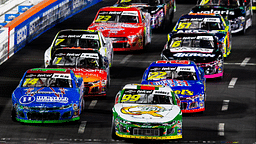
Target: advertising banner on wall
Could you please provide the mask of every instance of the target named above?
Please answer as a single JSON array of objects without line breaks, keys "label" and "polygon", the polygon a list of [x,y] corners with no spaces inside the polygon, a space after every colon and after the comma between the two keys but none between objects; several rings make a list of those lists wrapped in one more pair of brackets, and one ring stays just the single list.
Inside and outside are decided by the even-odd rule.
[{"label": "advertising banner on wall", "polygon": [[97,3],[99,1],[91,0],[59,0],[55,2],[46,7],[36,14],[32,16],[25,21],[19,25],[15,27],[15,33],[14,42],[15,49],[14,47],[15,53],[25,45],[37,37],[42,33],[46,31],[50,28],[75,14],[80,11],[88,7]]},{"label": "advertising banner on wall", "polygon": [[[72,16],[81,11],[93,5],[98,3],[103,0],[45,0],[38,4],[39,5],[34,6],[9,23],[5,27],[9,29],[8,33],[9,39],[8,37],[7,48],[8,52],[12,51],[12,55],[22,48],[27,44],[40,35],[57,24]],[[0,39],[1,48],[1,52],[5,53],[6,42],[4,42]],[[0,56],[0,64],[3,62]],[[1,54],[4,55],[6,54]]]},{"label": "advertising banner on wall", "polygon": [[7,59],[8,59],[8,54],[9,56],[8,51],[8,28],[1,28],[0,31],[0,40],[1,38],[0,45],[0,64]]}]

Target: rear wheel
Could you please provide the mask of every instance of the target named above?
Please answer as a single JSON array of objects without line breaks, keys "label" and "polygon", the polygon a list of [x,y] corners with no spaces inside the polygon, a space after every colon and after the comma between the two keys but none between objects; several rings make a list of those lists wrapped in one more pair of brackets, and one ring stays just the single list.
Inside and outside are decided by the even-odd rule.
[{"label": "rear wheel", "polygon": [[86,106],[85,103],[85,101],[83,97],[82,99],[82,104],[81,108],[82,106],[82,111],[84,111]]}]

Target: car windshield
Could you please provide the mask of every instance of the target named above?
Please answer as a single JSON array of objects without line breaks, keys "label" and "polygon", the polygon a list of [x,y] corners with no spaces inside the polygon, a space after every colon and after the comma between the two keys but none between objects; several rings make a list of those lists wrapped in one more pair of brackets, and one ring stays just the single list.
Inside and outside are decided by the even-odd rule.
[{"label": "car windshield", "polygon": [[56,73],[52,74],[46,73],[48,74],[40,74],[36,73],[36,74],[31,73],[27,73],[24,80],[22,84],[22,87],[59,87],[72,88],[72,82],[71,78],[69,74],[58,74]]},{"label": "car windshield", "polygon": [[147,76],[147,80],[154,80],[152,81],[161,80],[169,79],[182,80],[197,80],[197,76],[195,70],[193,66],[180,66],[176,67],[150,67],[149,72]]},{"label": "car windshield", "polygon": [[186,50],[183,48],[181,50],[181,47],[200,48],[212,49],[216,48],[214,46],[214,41],[213,36],[194,36],[188,37],[190,36],[185,36],[183,37],[176,37],[172,38],[170,42],[169,43],[169,48],[174,51],[179,51]]},{"label": "car windshield", "polygon": [[63,67],[68,67],[85,68],[101,68],[102,66],[102,62],[101,64],[100,59],[97,53],[62,53],[57,53],[59,54],[55,54],[53,58],[52,65],[50,66]]},{"label": "car windshield", "polygon": [[177,27],[178,31],[180,29],[189,29],[210,30],[223,30],[220,21],[221,23],[220,18],[216,18],[210,17],[208,18],[193,18],[189,19],[185,18],[181,19]]},{"label": "car windshield", "polygon": [[214,5],[229,6],[240,6],[239,0],[202,0],[200,3],[200,5]]},{"label": "car windshield", "polygon": [[84,34],[82,35],[59,35],[55,41],[54,43],[54,47],[72,47],[91,48],[100,49],[100,44],[98,35],[96,34]]},{"label": "car windshield", "polygon": [[[129,89],[125,89],[123,94],[121,98],[121,103],[131,103],[148,104],[173,104],[173,102],[170,96],[168,96],[165,94],[154,94],[152,90],[139,90]],[[166,93],[168,93],[167,91]]]},{"label": "car windshield", "polygon": [[96,20],[94,21],[97,23],[138,23],[139,21],[138,16],[138,12],[136,11],[100,11],[98,15]]}]

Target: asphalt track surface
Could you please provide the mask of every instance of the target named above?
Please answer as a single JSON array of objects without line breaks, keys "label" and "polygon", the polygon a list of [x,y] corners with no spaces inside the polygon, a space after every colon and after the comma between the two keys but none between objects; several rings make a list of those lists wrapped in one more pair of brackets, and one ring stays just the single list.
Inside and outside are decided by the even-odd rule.
[{"label": "asphalt track surface", "polygon": [[155,143],[224,143],[256,144],[255,135],[256,128],[255,124],[256,102],[255,97],[256,65],[256,23],[255,14],[253,17],[253,27],[249,28],[245,35],[233,35],[232,40],[232,52],[230,56],[225,59],[224,80],[207,80],[207,92],[206,111],[202,114],[183,114],[183,138],[180,140],[164,141],[124,140],[115,141],[111,139],[111,128],[112,108],[114,104],[114,98],[117,92],[127,83],[140,83],[144,70],[148,67],[151,62],[160,59],[160,53],[167,39],[167,33],[172,29],[172,25],[176,23],[178,19],[183,13],[187,13],[195,5],[192,1],[189,5],[185,0],[177,2],[177,11],[174,16],[173,22],[166,31],[158,32],[153,32],[152,42],[146,50],[134,52],[116,52],[114,55],[114,63],[111,69],[111,85],[107,93],[106,99],[88,99],[86,102],[86,109],[81,116],[81,121],[76,123],[54,124],[46,124],[36,125],[13,122],[10,117],[11,111],[11,94],[18,84],[22,76],[26,70],[32,68],[43,67],[43,60],[44,52],[50,45],[55,35],[59,30],[66,29],[86,29],[92,21],[98,9],[104,6],[115,4],[115,0],[106,0],[96,5],[83,11],[50,29],[25,47],[0,66],[0,143],[57,143],[65,144],[68,143],[138,143],[142,142]]}]

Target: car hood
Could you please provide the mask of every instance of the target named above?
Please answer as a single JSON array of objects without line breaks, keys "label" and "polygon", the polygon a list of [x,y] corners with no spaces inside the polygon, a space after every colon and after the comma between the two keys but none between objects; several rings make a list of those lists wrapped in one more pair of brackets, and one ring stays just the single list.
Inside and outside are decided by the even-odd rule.
[{"label": "car hood", "polygon": [[19,104],[24,105],[30,107],[42,106],[43,105],[48,107],[52,107],[54,106],[59,107],[71,104],[73,102],[78,102],[80,97],[78,93],[73,90],[73,88],[68,88],[50,87],[20,87],[15,90],[15,97]]},{"label": "car hood", "polygon": [[132,24],[126,23],[128,24],[122,23],[103,23],[105,24],[99,23],[94,23],[88,28],[90,29],[97,30],[101,31],[104,36],[107,37],[126,37],[128,35],[135,35],[141,30],[143,30],[143,26],[142,26],[139,24]]},{"label": "car hood", "polygon": [[172,88],[173,92],[174,90],[176,94],[178,94],[179,97],[190,97],[199,94],[201,94],[203,90],[204,92],[204,85],[203,83],[199,81],[189,80],[182,80],[166,79],[168,80],[151,81],[148,82],[148,84],[157,85],[166,85]]},{"label": "car hood", "polygon": [[120,117],[128,121],[134,122],[151,123],[161,123],[168,122],[172,120],[179,114],[180,114],[180,110],[179,106],[175,105],[161,104],[154,105],[148,104],[131,104],[123,103],[119,103],[114,106],[114,108],[115,110]]}]

